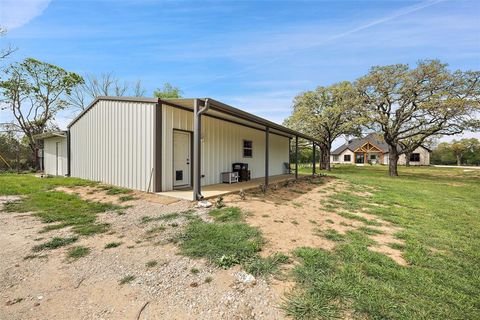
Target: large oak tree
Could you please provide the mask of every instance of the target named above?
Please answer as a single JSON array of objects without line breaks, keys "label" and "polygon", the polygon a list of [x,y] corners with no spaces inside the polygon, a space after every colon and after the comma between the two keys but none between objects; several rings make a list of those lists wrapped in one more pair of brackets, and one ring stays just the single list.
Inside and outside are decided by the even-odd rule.
[{"label": "large oak tree", "polygon": [[15,119],[10,125],[15,131],[23,133],[28,141],[28,145],[34,154],[38,147],[34,136],[45,131],[48,127],[53,125],[53,121],[56,114],[68,106],[65,97],[71,93],[72,89],[83,82],[82,77],[74,73],[65,70],[57,66],[31,58],[27,58],[23,62],[10,65],[5,71],[6,79],[0,82],[0,86],[2,103],[2,109],[10,111]]},{"label": "large oak tree", "polygon": [[321,165],[322,169],[330,170],[330,152],[333,141],[342,135],[353,133],[359,127],[357,122],[353,119],[352,106],[355,102],[356,97],[354,88],[350,82],[343,82],[327,87],[318,87],[313,91],[307,91],[295,97],[293,105],[293,111],[291,116],[284,121],[285,125],[316,138],[320,143],[321,155]]},{"label": "large oak tree", "polygon": [[397,165],[400,153],[410,153],[428,139],[438,136],[459,134],[466,130],[472,130],[479,127],[479,121],[476,117],[479,111],[480,83],[480,71],[459,71],[451,72],[446,65],[437,60],[420,61],[414,69],[405,64],[373,67],[369,73],[356,81],[355,85],[360,99],[355,109],[358,115],[366,121],[370,129],[380,130],[389,148],[389,175],[398,176]]}]

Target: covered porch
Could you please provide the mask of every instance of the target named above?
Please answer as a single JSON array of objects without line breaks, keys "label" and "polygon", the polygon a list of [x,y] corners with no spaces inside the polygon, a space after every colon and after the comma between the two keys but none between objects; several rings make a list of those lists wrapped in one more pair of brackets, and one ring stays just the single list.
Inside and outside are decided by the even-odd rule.
[{"label": "covered porch", "polygon": [[383,153],[381,149],[373,144],[369,142],[366,143],[360,147],[354,150],[354,160],[355,164],[380,163],[383,163],[384,159],[383,158]]},{"label": "covered porch", "polygon": [[[198,99],[177,99],[159,100],[159,104],[170,106],[193,112],[193,125],[191,133],[192,142],[191,155],[187,157],[186,163],[192,166],[190,177],[191,183],[184,183],[190,187],[182,188],[164,189],[158,194],[190,200],[199,200],[257,187],[261,185],[268,188],[271,183],[275,183],[290,179],[296,179],[300,176],[298,170],[299,148],[299,138],[305,140],[313,150],[312,163],[312,174],[315,174],[315,155],[318,142],[314,138],[238,109],[210,98]],[[202,121],[203,117],[220,120],[254,130],[264,132],[260,138],[263,150],[261,158],[255,160],[256,170],[256,176],[263,176],[248,181],[232,184],[214,184],[202,183],[204,176],[204,169],[202,165],[202,157],[207,165],[213,163],[219,159],[223,153],[229,152],[225,144],[221,144],[216,154],[211,154],[211,149],[205,147],[205,136]],[[273,141],[272,134],[288,138],[288,158],[284,164],[289,169],[283,172],[290,172],[291,163],[289,154],[293,153],[293,174],[280,174],[279,170],[275,169],[274,175],[270,167],[270,160],[278,158],[278,153],[273,153],[271,145]],[[218,173],[229,173],[219,167]],[[252,158],[251,152],[250,155],[243,154],[243,158]],[[162,167],[160,156],[158,167]],[[210,183],[219,181],[210,179]],[[212,135],[211,140],[216,139]],[[159,181],[161,181],[160,175],[158,175]],[[294,148],[292,153],[292,143]],[[209,157],[204,157],[205,153]]]},{"label": "covered porch", "polygon": [[[216,198],[216,197],[238,192],[242,190],[244,191],[258,188],[265,183],[265,177],[252,179],[248,181],[229,184],[227,183],[222,183],[204,186],[202,188],[202,194],[204,199]],[[178,189],[157,193],[158,195],[191,201],[196,200],[192,191],[192,188],[187,188],[183,189]],[[269,181],[270,185],[273,185],[281,183],[287,180],[295,180],[295,174],[284,174],[282,175],[270,176]],[[298,174],[298,178],[310,176],[309,174]]]}]

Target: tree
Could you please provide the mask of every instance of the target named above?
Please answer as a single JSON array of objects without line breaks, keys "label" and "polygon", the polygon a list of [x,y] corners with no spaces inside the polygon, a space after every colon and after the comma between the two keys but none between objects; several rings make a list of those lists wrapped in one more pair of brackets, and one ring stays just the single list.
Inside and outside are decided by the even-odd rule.
[{"label": "tree", "polygon": [[83,110],[96,98],[100,96],[124,96],[126,95],[138,97],[144,96],[146,91],[143,87],[141,81],[139,80],[134,84],[129,83],[116,78],[113,73],[104,73],[99,76],[91,74],[84,75],[85,81],[80,85],[73,88],[71,93],[68,97],[69,104],[76,109]]},{"label": "tree", "polygon": [[159,99],[177,98],[181,98],[182,91],[177,87],[172,86],[170,83],[164,83],[163,88],[157,88],[154,92],[154,97],[161,98]]},{"label": "tree", "polygon": [[[11,55],[11,54],[17,50],[16,48],[11,45],[9,45],[0,49],[0,59],[4,59]],[[7,31],[5,28],[1,27],[0,28],[0,37],[2,37],[6,35]]]},{"label": "tree", "polygon": [[65,70],[57,66],[31,58],[29,58],[20,63],[15,63],[9,66],[5,72],[7,79],[0,82],[0,88],[2,95],[3,109],[9,110],[14,116],[15,121],[9,126],[18,132],[22,132],[28,141],[31,151],[35,154],[38,146],[34,136],[45,131],[49,127],[54,126],[53,120],[56,114],[68,106],[65,96],[69,95],[76,86],[83,83],[82,77],[74,73]]},{"label": "tree", "polygon": [[330,152],[333,141],[342,135],[347,134],[351,134],[359,130],[359,124],[354,118],[351,107],[355,102],[355,90],[350,82],[343,82],[327,87],[319,87],[314,91],[307,91],[295,97],[293,105],[293,111],[291,116],[284,121],[285,125],[316,138],[320,143],[321,155],[321,169],[330,170]]},{"label": "tree", "polygon": [[411,152],[430,138],[443,135],[452,135],[461,133],[465,130],[472,130],[479,127],[479,121],[474,117],[479,110],[480,84],[480,71],[459,71],[451,72],[447,69],[447,65],[435,60],[419,61],[415,69],[411,69],[405,64],[373,67],[367,75],[360,78],[355,83],[359,96],[359,103],[355,109],[361,118],[368,123],[367,127],[382,131],[385,142],[389,145],[389,176],[398,176],[397,163],[400,154]]}]

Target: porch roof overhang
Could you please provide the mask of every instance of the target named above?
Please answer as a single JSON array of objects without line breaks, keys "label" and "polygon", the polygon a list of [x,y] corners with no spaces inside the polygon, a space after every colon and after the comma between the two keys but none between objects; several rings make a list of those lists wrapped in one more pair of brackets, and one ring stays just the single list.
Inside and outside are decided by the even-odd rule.
[{"label": "porch roof overhang", "polygon": [[45,132],[40,134],[34,135],[34,139],[39,140],[47,139],[48,138],[59,137],[66,138],[67,136],[67,132],[65,131],[52,131],[50,132]]},{"label": "porch roof overhang", "polygon": [[[211,116],[216,118],[234,122],[263,130],[268,127],[271,133],[275,133],[286,136],[290,138],[299,137],[317,143],[319,141],[312,137],[283,126],[268,120],[213,99],[209,98],[199,98],[200,104],[205,104],[205,101],[208,99],[209,108],[203,115]],[[159,103],[190,110],[193,112],[195,99],[193,98],[180,98],[178,99],[159,99]]]}]

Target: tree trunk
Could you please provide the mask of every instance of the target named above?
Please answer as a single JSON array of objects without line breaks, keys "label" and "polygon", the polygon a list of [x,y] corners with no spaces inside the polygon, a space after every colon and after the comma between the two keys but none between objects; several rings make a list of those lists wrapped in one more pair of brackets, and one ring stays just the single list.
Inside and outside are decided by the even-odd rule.
[{"label": "tree trunk", "polygon": [[389,175],[392,176],[398,176],[398,172],[397,165],[399,156],[398,153],[396,146],[389,145]]},{"label": "tree trunk", "polygon": [[326,170],[326,166],[325,157],[327,151],[326,150],[324,146],[320,145],[320,152],[321,150],[320,159],[320,169],[322,170]]},{"label": "tree trunk", "polygon": [[457,155],[456,157],[457,161],[457,166],[461,166],[461,156]]},{"label": "tree trunk", "polygon": [[331,171],[330,156],[330,147],[327,147],[325,153],[325,168],[327,171]]}]

